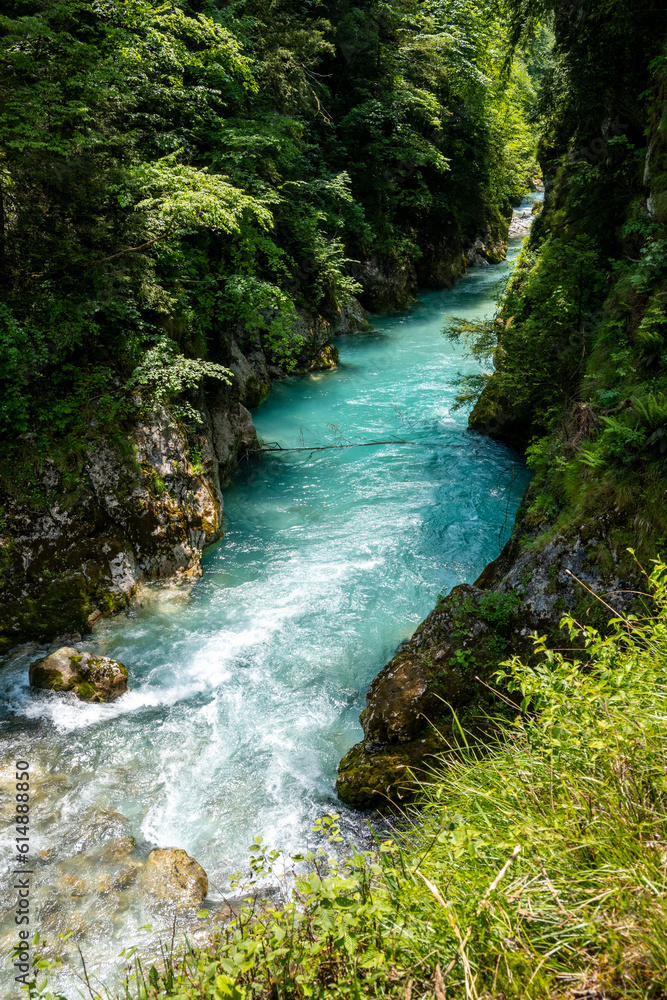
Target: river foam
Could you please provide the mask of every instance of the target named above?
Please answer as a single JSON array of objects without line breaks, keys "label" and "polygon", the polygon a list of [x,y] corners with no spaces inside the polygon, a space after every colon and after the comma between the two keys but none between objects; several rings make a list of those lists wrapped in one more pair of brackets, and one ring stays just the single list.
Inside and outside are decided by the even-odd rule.
[{"label": "river foam", "polygon": [[[28,688],[27,669],[36,652],[17,658],[3,670],[0,735],[5,763],[17,753],[31,758],[36,776],[34,811],[38,921],[50,939],[70,927],[102,981],[119,970],[119,950],[133,941],[149,953],[168,919],[147,911],[135,887],[114,888],[123,865],[140,867],[152,846],[180,846],[196,857],[210,875],[212,907],[229,893],[231,876],[246,865],[247,845],[260,833],[270,845],[290,850],[314,841],[310,829],[317,815],[341,808],[333,793],[337,762],[361,734],[358,718],[369,682],[431,608],[439,592],[476,577],[506,538],[528,477],[519,455],[466,429],[466,413],[453,410],[456,374],[477,368],[441,335],[447,313],[471,319],[489,316],[509,265],[473,269],[452,291],[427,292],[407,314],[374,318],[373,331],[339,341],[340,364],[336,371],[281,381],[254,417],[260,437],[284,448],[400,439],[410,443],[326,450],[269,452],[246,461],[225,494],[226,536],[205,553],[203,578],[188,590],[149,588],[129,613],[98,624],[88,648],[121,660],[128,667],[130,692],[111,705],[90,705]],[[114,845],[131,836],[137,845],[129,860],[117,860]],[[347,830],[361,837],[360,819],[342,811]],[[11,898],[0,895],[8,920]]]}]

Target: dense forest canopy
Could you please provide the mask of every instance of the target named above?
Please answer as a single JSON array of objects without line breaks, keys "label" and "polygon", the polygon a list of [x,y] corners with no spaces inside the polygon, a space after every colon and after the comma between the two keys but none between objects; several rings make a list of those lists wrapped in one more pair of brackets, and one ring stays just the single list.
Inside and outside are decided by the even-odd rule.
[{"label": "dense forest canopy", "polygon": [[373,257],[389,264],[413,263],[422,282],[430,284],[441,244],[467,245],[478,231],[491,231],[501,241],[511,201],[518,199],[535,168],[536,125],[529,116],[547,57],[548,38],[504,74],[510,28],[500,6],[480,0],[256,2],[161,3],[148,0],[9,0],[0,17],[0,269],[3,281],[0,321],[3,360],[0,411],[4,483],[29,482],[40,455],[51,453],[67,472],[64,489],[74,488],[85,450],[99,433],[115,433],[134,418],[138,386],[166,400],[206,377],[223,378],[231,335],[241,329],[259,338],[272,361],[290,368],[303,350],[294,322],[297,308],[329,318],[360,292],[360,263]]}]

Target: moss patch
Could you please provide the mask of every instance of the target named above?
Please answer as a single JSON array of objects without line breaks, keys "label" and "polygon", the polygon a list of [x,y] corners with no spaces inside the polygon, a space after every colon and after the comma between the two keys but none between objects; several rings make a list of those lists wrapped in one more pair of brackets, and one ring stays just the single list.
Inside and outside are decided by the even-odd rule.
[{"label": "moss patch", "polygon": [[363,742],[352,747],[341,761],[336,784],[336,790],[341,800],[354,808],[387,810],[398,804],[403,804],[413,801],[418,789],[418,781],[428,777],[429,761],[435,763],[436,755],[441,754],[446,748],[445,736],[451,736],[451,726],[441,726],[442,733],[431,730],[419,738],[408,743],[383,747],[370,752]]}]

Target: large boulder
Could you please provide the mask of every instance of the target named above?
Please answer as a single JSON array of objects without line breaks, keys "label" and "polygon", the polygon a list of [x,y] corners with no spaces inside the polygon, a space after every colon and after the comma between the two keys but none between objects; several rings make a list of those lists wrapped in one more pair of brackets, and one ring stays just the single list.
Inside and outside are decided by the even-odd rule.
[{"label": "large boulder", "polygon": [[432,673],[425,664],[417,660],[396,656],[374,680],[367,695],[367,704],[361,719],[367,744],[405,743],[413,739],[425,724],[428,710],[434,706],[431,689]]},{"label": "large boulder", "polygon": [[188,855],[185,850],[174,848],[155,849],[151,850],[142,874],[142,887],[154,902],[170,905],[178,905],[196,909],[200,908],[208,892],[208,878],[204,870],[197,861]]},{"label": "large boulder", "polygon": [[336,787],[341,800],[353,808],[385,810],[393,805],[411,802],[419,789],[419,782],[428,781],[431,772],[437,765],[438,756],[446,749],[452,738],[451,726],[447,728],[441,726],[442,733],[439,729],[426,730],[419,738],[398,744],[389,744],[377,747],[361,742],[351,748],[340,763]]},{"label": "large boulder", "polygon": [[79,651],[72,647],[63,647],[48,655],[32,663],[29,672],[29,680],[31,685],[37,688],[64,692],[73,691],[80,700],[91,702],[111,702],[128,690],[127,670],[122,663],[107,657]]},{"label": "large boulder", "polygon": [[477,586],[458,585],[439,603],[415,633],[371,683],[360,719],[365,738],[348,752],[340,764],[336,786],[340,799],[355,808],[390,808],[392,803],[401,805],[414,798],[444,752],[458,746],[460,725],[472,739],[488,740],[494,731],[491,719],[503,710],[485,684],[495,686],[494,673],[511,650],[523,655],[533,649],[528,632],[525,605],[516,591],[505,593],[486,591]]}]

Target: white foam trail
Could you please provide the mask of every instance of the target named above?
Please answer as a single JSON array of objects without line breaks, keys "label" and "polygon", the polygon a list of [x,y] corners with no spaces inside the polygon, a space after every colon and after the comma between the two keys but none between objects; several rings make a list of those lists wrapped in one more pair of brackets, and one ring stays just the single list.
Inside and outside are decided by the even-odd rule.
[{"label": "white foam trail", "polygon": [[[34,844],[43,851],[37,877],[45,914],[73,914],[87,959],[109,975],[121,947],[134,940],[149,953],[164,926],[147,912],[137,889],[101,892],[95,880],[127,863],[104,861],[106,847],[131,836],[138,842],[132,860],[140,865],[153,845],[181,847],[197,858],[208,873],[214,899],[228,892],[230,875],[247,865],[247,845],[260,833],[268,845],[288,851],[316,842],[310,828],[318,814],[341,810],[333,794],[336,764],[361,733],[358,721],[368,683],[429,610],[439,592],[475,575],[495,554],[508,505],[501,473],[514,458],[498,444],[465,433],[465,415],[452,410],[455,390],[447,381],[470,363],[440,335],[446,313],[475,318],[492,312],[493,285],[506,268],[472,272],[451,291],[425,294],[422,306],[406,316],[383,318],[378,338],[348,338],[341,346],[342,366],[333,374],[279,383],[256,416],[263,438],[298,445],[301,434],[330,443],[334,424],[356,442],[393,436],[424,442],[424,446],[387,446],[326,452],[267,455],[246,467],[226,493],[226,541],[206,553],[204,578],[188,590],[147,588],[131,615],[100,623],[88,647],[121,660],[129,669],[130,691],[111,705],[94,705],[28,688],[28,664],[45,650],[29,650],[3,669],[1,744],[3,760],[19,745],[34,763],[36,784]],[[70,895],[77,878],[88,885],[79,897]],[[511,514],[521,495],[519,483],[508,507]],[[154,922],[153,936],[139,928]]]}]

